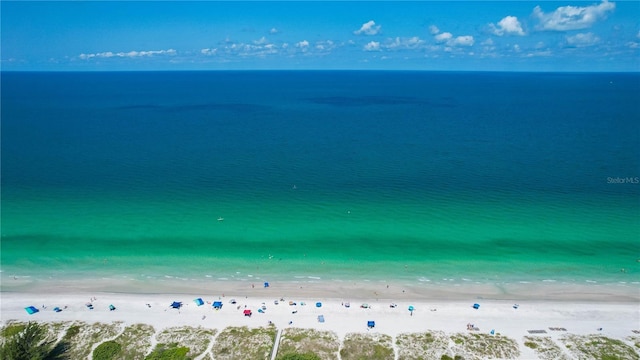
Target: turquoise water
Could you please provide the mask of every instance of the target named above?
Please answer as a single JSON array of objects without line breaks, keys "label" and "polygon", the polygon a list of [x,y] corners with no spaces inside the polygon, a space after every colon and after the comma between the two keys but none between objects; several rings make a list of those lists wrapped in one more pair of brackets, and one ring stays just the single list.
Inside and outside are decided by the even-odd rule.
[{"label": "turquoise water", "polygon": [[635,179],[640,175],[640,107],[636,101],[640,86],[638,74],[561,74],[378,72],[152,72],[144,73],[2,73],[2,275],[67,279],[120,276],[151,281],[168,276],[232,280],[258,277],[271,280],[344,279],[431,281],[523,282],[548,280],[607,283],[637,283],[640,279],[640,186]]}]

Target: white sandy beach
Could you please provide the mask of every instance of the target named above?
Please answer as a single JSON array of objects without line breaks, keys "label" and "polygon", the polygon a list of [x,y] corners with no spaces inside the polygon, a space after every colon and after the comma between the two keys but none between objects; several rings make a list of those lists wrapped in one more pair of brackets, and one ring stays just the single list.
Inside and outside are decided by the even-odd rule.
[{"label": "white sandy beach", "polygon": [[[597,334],[621,340],[634,335],[633,330],[640,330],[640,308],[637,300],[615,301],[603,301],[601,295],[595,296],[593,301],[584,301],[519,299],[516,308],[513,300],[479,298],[459,299],[429,299],[397,290],[396,296],[386,291],[361,292],[364,296],[357,297],[353,291],[344,297],[337,297],[335,289],[315,287],[279,289],[277,284],[264,288],[256,284],[255,288],[244,289],[229,293],[187,293],[145,294],[71,291],[29,292],[0,292],[2,325],[14,320],[51,322],[58,321],[110,322],[119,321],[129,324],[150,324],[157,330],[177,326],[199,326],[221,330],[230,326],[261,327],[271,322],[279,329],[290,327],[311,328],[333,331],[342,339],[349,332],[377,332],[393,336],[400,334],[439,330],[448,333],[468,332],[467,325],[472,324],[479,329],[476,333],[489,333],[493,330],[518,342],[521,352],[520,359],[536,359],[535,353],[524,345],[523,337],[530,335],[529,330],[546,330],[544,336],[557,337],[568,333],[580,335]],[[38,313],[30,315],[24,310],[28,305],[40,309]],[[222,301],[223,308],[215,311],[211,305],[215,301]],[[183,302],[180,310],[169,307],[173,301]],[[206,304],[197,307],[195,298],[202,298]],[[250,318],[242,315],[245,309],[253,310]],[[375,328],[367,329],[367,321],[375,321]],[[318,315],[324,315],[325,323],[318,322]],[[54,307],[62,308],[62,312],[53,312]],[[413,314],[408,311],[409,306],[415,306]],[[556,326],[567,331],[552,331]],[[362,303],[369,304],[370,308],[361,308]],[[473,303],[479,303],[479,309],[473,309]],[[267,307],[262,314],[259,310],[263,305]],[[109,305],[115,306],[116,310],[110,312]],[[86,303],[92,303],[93,309],[88,309]],[[288,305],[291,300],[297,305]],[[237,304],[230,303],[233,298]],[[321,307],[315,306],[320,301]]]}]

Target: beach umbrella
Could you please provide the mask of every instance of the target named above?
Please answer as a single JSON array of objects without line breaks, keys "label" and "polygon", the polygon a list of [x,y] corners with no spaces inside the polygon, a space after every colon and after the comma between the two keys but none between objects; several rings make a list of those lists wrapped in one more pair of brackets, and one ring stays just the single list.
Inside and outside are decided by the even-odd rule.
[{"label": "beach umbrella", "polygon": [[196,298],[198,299],[194,299],[194,301],[197,305],[198,306],[202,306],[204,304],[204,300],[203,302],[202,298]]},{"label": "beach umbrella", "polygon": [[413,305],[410,305],[408,308],[408,310],[410,311],[411,317],[414,310],[415,309]]},{"label": "beach umbrella", "polygon": [[318,308],[322,306],[322,303],[321,302],[317,302],[316,304],[316,308],[317,306]]},{"label": "beach umbrella", "polygon": [[31,315],[36,313],[40,311],[39,310],[33,306],[30,306],[25,308],[26,312]]},{"label": "beach umbrella", "polygon": [[180,302],[174,301],[170,306],[175,309],[179,309],[182,305],[182,303]]}]

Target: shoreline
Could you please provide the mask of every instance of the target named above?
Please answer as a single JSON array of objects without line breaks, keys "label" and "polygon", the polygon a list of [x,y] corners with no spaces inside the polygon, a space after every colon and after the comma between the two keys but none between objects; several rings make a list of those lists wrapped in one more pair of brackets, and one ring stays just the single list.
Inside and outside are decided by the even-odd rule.
[{"label": "shoreline", "polygon": [[141,281],[129,279],[52,280],[37,280],[21,278],[10,280],[5,276],[0,286],[0,295],[17,293],[32,294],[101,293],[140,295],[187,294],[197,294],[221,296],[225,294],[233,294],[237,296],[258,297],[264,296],[277,297],[311,297],[334,298],[389,299],[423,301],[449,300],[456,301],[475,299],[522,301],[589,302],[608,303],[640,303],[640,286],[634,282],[609,284],[556,282],[484,283],[471,282],[450,284],[443,284],[381,280],[374,281],[346,280],[275,281],[269,282],[269,287],[264,287],[265,280],[246,281],[192,280],[175,278],[150,281]]}]

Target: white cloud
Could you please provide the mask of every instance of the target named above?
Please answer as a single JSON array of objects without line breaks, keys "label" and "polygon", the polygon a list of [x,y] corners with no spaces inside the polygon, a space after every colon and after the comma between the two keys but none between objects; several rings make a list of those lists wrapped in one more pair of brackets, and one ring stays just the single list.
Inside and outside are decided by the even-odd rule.
[{"label": "white cloud", "polygon": [[380,43],[375,41],[372,41],[370,42],[364,46],[364,50],[367,51],[380,51]]},{"label": "white cloud", "polygon": [[216,48],[212,49],[208,48],[203,48],[205,49],[201,49],[201,54],[206,55],[215,55],[217,53],[218,49]]},{"label": "white cloud", "polygon": [[258,45],[262,45],[267,44],[267,40],[264,36],[259,39],[260,40],[256,40],[255,39],[254,44]]},{"label": "white cloud", "polygon": [[467,35],[465,36],[459,36],[454,39],[452,45],[468,46],[472,46],[474,44],[474,40],[473,36]]},{"label": "white cloud", "polygon": [[309,46],[309,42],[306,40],[302,40],[304,41],[301,41],[297,43],[296,42],[296,47],[303,48],[308,48]]},{"label": "white cloud", "polygon": [[471,46],[474,44],[474,40],[473,36],[467,35],[454,37],[450,32],[443,32],[445,33],[440,33],[434,36],[436,42],[441,43],[445,43],[448,47],[461,46]]},{"label": "white cloud", "polygon": [[438,27],[434,25],[431,25],[429,28],[430,33],[433,35],[438,34],[440,31]]},{"label": "white cloud", "polygon": [[119,52],[115,53],[110,51],[97,53],[91,53],[87,54],[83,53],[79,55],[80,59],[86,60],[94,58],[111,58],[116,57],[125,58],[148,57],[156,55],[176,55],[177,51],[173,49],[166,50],[159,50],[139,51]]},{"label": "white cloud", "polygon": [[380,25],[376,25],[374,21],[370,20],[362,25],[360,29],[356,31],[354,31],[354,34],[359,35],[363,34],[366,35],[375,35],[379,33],[381,28],[381,26]]},{"label": "white cloud", "polygon": [[277,34],[279,31],[275,28],[271,28],[273,29],[270,29],[269,33],[272,34]]},{"label": "white cloud", "polygon": [[498,22],[497,26],[492,23],[489,26],[494,34],[499,36],[508,35],[518,35],[522,36],[525,35],[520,22],[517,17],[513,16],[506,16]]},{"label": "white cloud", "polygon": [[592,33],[590,32],[588,33],[581,33],[571,36],[566,36],[567,47],[585,47],[593,45],[599,42],[600,39]]},{"label": "white cloud", "polygon": [[533,11],[533,16],[540,20],[539,28],[543,30],[550,30],[561,31],[583,29],[590,27],[598,20],[606,18],[607,14],[611,12],[615,9],[615,4],[604,0],[600,4],[583,7],[573,6],[565,6],[557,8],[554,12],[547,14],[543,12],[540,6],[536,6]]},{"label": "white cloud", "polygon": [[453,35],[452,34],[448,32],[444,32],[436,35],[434,37],[437,42],[446,42],[452,39]]}]

